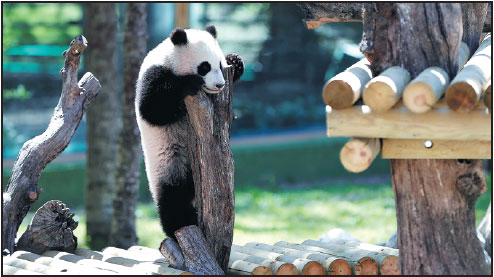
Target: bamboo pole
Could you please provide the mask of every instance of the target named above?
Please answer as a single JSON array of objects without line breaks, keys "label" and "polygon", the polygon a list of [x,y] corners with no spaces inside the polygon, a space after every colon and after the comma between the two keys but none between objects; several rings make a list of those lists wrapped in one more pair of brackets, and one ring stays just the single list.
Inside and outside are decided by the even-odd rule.
[{"label": "bamboo pole", "polygon": [[82,248],[77,248],[73,253],[73,254],[84,257],[90,259],[98,260],[102,260],[104,255],[102,252],[96,251],[91,250]]},{"label": "bamboo pole", "polygon": [[260,243],[247,243],[246,246],[270,252],[273,252],[298,258],[302,258],[315,261],[320,263],[326,271],[327,275],[351,275],[351,270],[350,266],[347,261],[341,258],[334,256],[323,254],[314,253],[308,252],[287,248]]},{"label": "bamboo pole", "polygon": [[379,138],[351,138],[342,148],[340,152],[340,161],[346,170],[352,172],[357,173],[361,172],[365,170],[369,167],[380,151],[381,145]]},{"label": "bamboo pole", "polygon": [[103,275],[118,274],[113,271],[99,269],[92,267],[83,266],[62,260],[56,259],[49,257],[42,256],[37,254],[24,251],[16,251],[10,256],[15,258],[33,262],[51,267],[57,268],[61,268],[72,274],[95,275]]},{"label": "bamboo pole", "polygon": [[380,275],[400,275],[399,265],[398,250],[389,248],[382,248],[378,246],[374,247],[369,244],[357,243],[353,243],[349,242],[345,244],[341,244],[329,242],[324,242],[312,240],[306,240],[301,244],[312,246],[319,247],[333,251],[345,251],[346,253],[365,256],[369,257],[373,259],[377,262]]},{"label": "bamboo pole", "polygon": [[36,263],[29,261],[15,258],[6,256],[8,257],[3,257],[3,259],[2,263],[5,267],[5,265],[14,267],[34,272],[42,274],[54,275],[75,274],[73,273],[68,273],[66,269],[63,267],[50,267],[42,264]]},{"label": "bamboo pole", "polygon": [[490,34],[484,38],[484,39],[477,50],[463,68],[452,81],[445,94],[447,104],[452,110],[460,112],[468,112],[475,108],[480,99],[482,92],[487,86],[488,82],[491,78],[491,36]]},{"label": "bamboo pole", "polygon": [[369,257],[364,255],[353,253],[345,253],[345,251],[334,251],[318,247],[298,244],[281,241],[276,243],[275,242],[275,246],[290,248],[303,251],[308,251],[310,252],[327,254],[337,256],[345,259],[350,265],[352,269],[352,274],[357,275],[378,275],[378,266],[375,260]]},{"label": "bamboo pole", "polygon": [[400,99],[403,91],[405,87],[410,80],[410,72],[399,66],[394,66],[385,70],[378,76],[374,78],[368,83],[366,85],[363,92],[363,100],[365,104],[370,107],[373,112],[384,112],[392,108]]},{"label": "bamboo pole", "polygon": [[[298,274],[298,270],[293,264],[289,263],[282,262],[257,256],[254,256],[238,252],[231,252],[229,262],[233,262],[241,260],[252,263],[264,266],[270,268],[275,275],[294,275]],[[232,269],[232,267],[228,267]]]},{"label": "bamboo pole", "polygon": [[325,270],[320,263],[306,259],[293,257],[294,256],[285,255],[273,252],[270,252],[257,249],[251,247],[243,246],[232,245],[232,251],[238,252],[250,255],[262,257],[279,261],[293,264],[298,270],[298,274],[307,275],[320,275],[325,274]]},{"label": "bamboo pole", "polygon": [[136,252],[144,254],[148,254],[151,255],[156,258],[163,258],[162,255],[158,249],[156,249],[148,247],[135,245],[128,248],[128,251]]},{"label": "bamboo pole", "polygon": [[102,261],[110,263],[124,266],[133,268],[142,272],[141,274],[153,274],[176,275],[192,275],[192,273],[183,270],[170,267],[170,264],[166,264],[162,262],[154,262],[153,260],[149,261],[142,261],[146,259],[141,257],[141,260],[131,258],[127,258],[119,256],[113,256],[107,253],[103,257]]},{"label": "bamboo pole", "polygon": [[114,247],[105,247],[102,252],[104,256],[114,256],[132,259],[143,262],[151,262],[167,265],[171,264],[163,257],[156,257],[155,255],[144,253],[137,253],[133,251],[127,251],[123,249]]},{"label": "bamboo pole", "polygon": [[413,80],[408,84],[403,93],[403,101],[406,107],[411,111],[415,113],[423,113],[431,109],[434,104],[441,98],[449,83],[449,76],[444,70],[438,67],[428,67]]},{"label": "bamboo pole", "polygon": [[335,109],[342,109],[350,107],[359,99],[362,91],[366,83],[370,81],[373,76],[369,66],[369,61],[365,58],[345,70],[345,71],[338,74],[329,80],[325,85],[323,89],[323,99],[325,103]]}]

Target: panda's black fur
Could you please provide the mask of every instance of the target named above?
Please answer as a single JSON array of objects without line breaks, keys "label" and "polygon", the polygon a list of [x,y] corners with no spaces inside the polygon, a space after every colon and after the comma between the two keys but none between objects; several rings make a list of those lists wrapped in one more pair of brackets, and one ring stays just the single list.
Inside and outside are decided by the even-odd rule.
[{"label": "panda's black fur", "polygon": [[[218,93],[224,85],[223,77],[218,75],[221,71],[223,62],[233,65],[234,69],[233,80],[237,81],[243,73],[244,65],[241,57],[235,54],[230,54],[224,57],[216,41],[217,33],[215,27],[211,25],[205,29],[213,39],[209,38],[199,39],[199,43],[203,43],[214,50],[204,48],[207,53],[202,61],[201,53],[187,53],[191,34],[204,37],[205,31],[176,29],[172,31],[168,39],[149,52],[141,67],[137,82],[136,97],[136,107],[137,121],[140,129],[148,179],[153,198],[156,204],[163,229],[168,237],[175,238],[174,232],[184,226],[197,224],[197,213],[192,203],[194,196],[194,184],[190,164],[188,147],[186,138],[188,134],[183,121],[186,120],[185,96],[195,94],[202,89],[206,92],[213,93]],[[193,64],[188,64],[189,72],[181,74],[177,73],[177,69],[182,66],[181,61],[173,60],[175,51],[179,51],[186,60],[189,56],[198,57]],[[219,66],[208,61],[209,58],[219,59]],[[216,78],[216,83],[207,85],[208,78]],[[201,46],[193,46],[196,52],[201,50]],[[160,53],[167,50],[171,53]]]}]

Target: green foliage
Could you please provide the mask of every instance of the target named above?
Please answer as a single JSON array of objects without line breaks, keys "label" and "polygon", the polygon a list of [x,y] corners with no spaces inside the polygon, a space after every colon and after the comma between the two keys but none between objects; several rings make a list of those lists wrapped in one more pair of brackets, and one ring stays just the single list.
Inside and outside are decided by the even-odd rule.
[{"label": "green foliage", "polygon": [[2,95],[3,100],[18,99],[23,100],[30,99],[32,95],[32,93],[25,88],[24,85],[20,84],[14,89],[4,89]]}]

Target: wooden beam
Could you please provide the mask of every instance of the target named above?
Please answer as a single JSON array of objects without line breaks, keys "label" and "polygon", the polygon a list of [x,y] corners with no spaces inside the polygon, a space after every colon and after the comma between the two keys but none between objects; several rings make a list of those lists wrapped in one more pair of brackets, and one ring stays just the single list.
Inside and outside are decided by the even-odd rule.
[{"label": "wooden beam", "polygon": [[489,84],[485,91],[483,95],[483,100],[484,104],[488,107],[490,113],[491,112],[492,114],[492,91],[491,84]]},{"label": "wooden beam", "polygon": [[420,139],[383,139],[382,154],[382,159],[491,159],[491,141],[469,141],[447,140],[431,140],[432,146],[428,149],[424,144],[426,140]]},{"label": "wooden beam", "polygon": [[425,113],[419,114],[412,113],[400,103],[394,108],[384,113],[373,113],[368,106],[354,106],[348,109],[342,110],[333,110],[328,105],[326,109],[327,117],[327,135],[330,137],[356,137],[379,138],[420,139],[449,139],[454,138],[457,140],[491,140],[491,117],[484,105],[480,106],[475,110],[468,113],[456,113],[445,107],[442,101],[439,101],[434,108]]}]

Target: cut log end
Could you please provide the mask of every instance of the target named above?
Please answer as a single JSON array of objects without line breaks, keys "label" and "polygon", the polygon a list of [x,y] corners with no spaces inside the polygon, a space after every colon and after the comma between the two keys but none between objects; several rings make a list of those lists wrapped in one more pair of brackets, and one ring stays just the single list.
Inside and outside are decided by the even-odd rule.
[{"label": "cut log end", "polygon": [[485,91],[483,97],[484,103],[488,108],[490,113],[491,112],[492,114],[492,94],[491,85],[489,85]]},{"label": "cut log end", "polygon": [[363,93],[363,100],[365,104],[370,107],[373,112],[381,113],[386,111],[390,109],[395,105],[397,101],[395,97],[395,93],[392,87],[385,83],[380,81],[376,81],[369,84],[365,89]]},{"label": "cut log end", "polygon": [[435,97],[434,92],[431,87],[424,82],[414,82],[406,87],[403,93],[403,101],[405,105],[411,111],[415,113],[423,113],[431,109],[435,102]]},{"label": "cut log end", "polygon": [[324,86],[323,93],[323,99],[325,103],[335,109],[342,109],[347,108],[352,106],[354,102],[354,93],[350,85],[345,82],[346,81],[340,80],[331,80]]},{"label": "cut log end", "polygon": [[298,274],[298,270],[297,269],[294,265],[289,263],[286,263],[282,265],[276,270],[275,275],[296,275]]},{"label": "cut log end", "polygon": [[345,169],[351,172],[358,173],[363,171],[367,169],[380,151],[380,143],[379,139],[373,138],[353,138],[344,145],[340,153],[340,160]]},{"label": "cut log end", "polygon": [[170,263],[172,267],[177,269],[184,270],[186,269],[185,262],[183,255],[181,251],[180,247],[176,241],[170,238],[165,238],[160,245],[159,251]]},{"label": "cut log end", "polygon": [[399,275],[401,274],[399,268],[399,258],[396,256],[387,256],[381,263],[379,268],[381,276],[382,275]]},{"label": "cut log end", "polygon": [[328,270],[327,274],[330,275],[351,275],[351,268],[347,261],[346,261],[343,259],[337,259],[333,261],[329,267]]},{"label": "cut log end", "polygon": [[354,274],[357,275],[377,275],[378,273],[378,266],[374,259],[368,257],[364,257],[359,260],[355,265],[354,270]]},{"label": "cut log end", "polygon": [[311,262],[306,263],[301,272],[302,275],[325,275],[326,273],[324,269],[320,263],[313,261],[309,261]]},{"label": "cut log end", "polygon": [[479,95],[471,85],[468,82],[462,81],[450,85],[446,91],[446,96],[445,94],[447,104],[451,110],[459,112],[468,112],[474,109],[477,104],[479,99],[478,95]]}]

